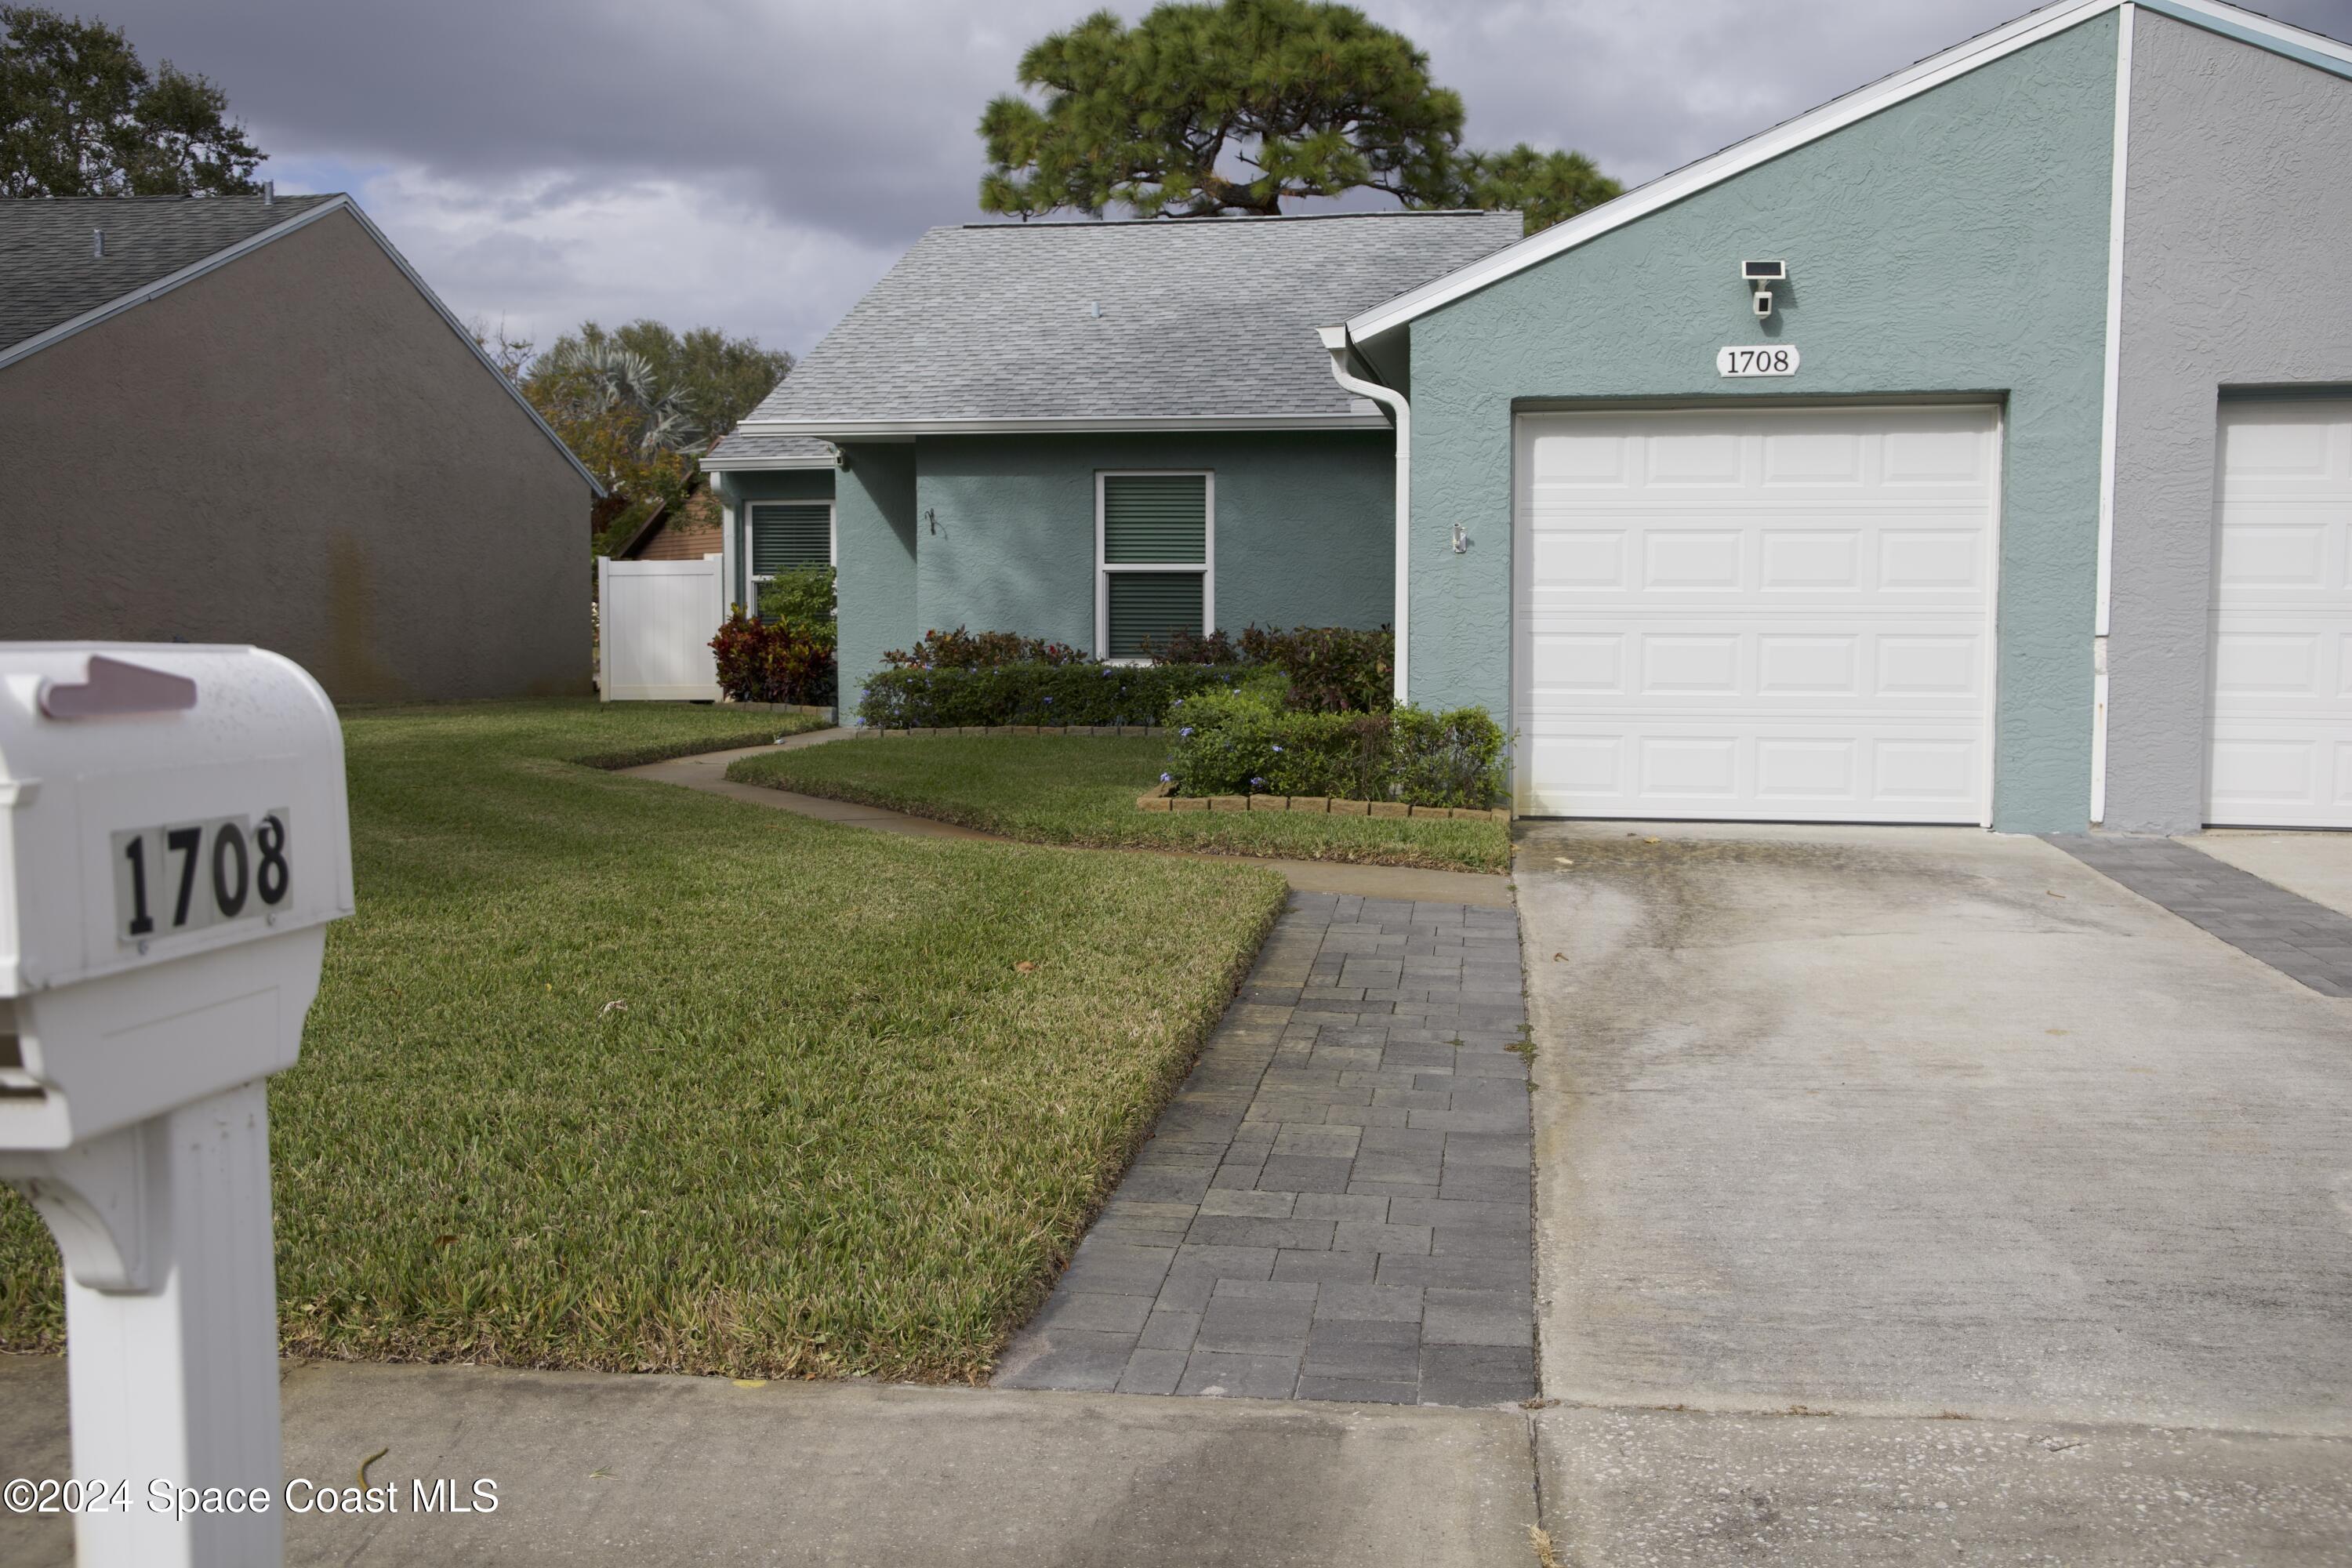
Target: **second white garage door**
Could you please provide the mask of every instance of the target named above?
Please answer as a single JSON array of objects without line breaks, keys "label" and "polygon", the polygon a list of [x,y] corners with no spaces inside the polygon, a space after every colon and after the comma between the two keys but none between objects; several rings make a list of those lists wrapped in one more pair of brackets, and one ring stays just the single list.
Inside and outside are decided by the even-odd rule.
[{"label": "second white garage door", "polygon": [[2216,825],[2352,827],[2352,400],[2226,404],[2221,408],[2211,643],[2212,659],[2207,817]]},{"label": "second white garage door", "polygon": [[1999,458],[1996,410],[1980,405],[1522,415],[1517,425],[1514,668],[1517,808],[1524,814],[1670,818],[1976,823],[1988,822]]}]

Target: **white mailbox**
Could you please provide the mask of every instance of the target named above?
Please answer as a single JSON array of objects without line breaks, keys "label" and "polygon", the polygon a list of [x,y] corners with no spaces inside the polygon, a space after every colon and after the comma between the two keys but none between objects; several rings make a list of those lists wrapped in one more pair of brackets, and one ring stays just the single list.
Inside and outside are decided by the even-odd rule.
[{"label": "white mailbox", "polygon": [[[31,1199],[58,1239],[65,1264],[76,1479],[125,1483],[124,1506],[75,1516],[83,1563],[274,1563],[279,1552],[278,1507],[205,1510],[208,1494],[281,1484],[265,1077],[294,1065],[306,1013],[317,989],[326,923],[353,908],[341,732],[331,704],[306,672],[282,657],[246,647],[0,644],[0,1174]],[[195,1490],[197,1509],[153,1507],[156,1482]]]}]

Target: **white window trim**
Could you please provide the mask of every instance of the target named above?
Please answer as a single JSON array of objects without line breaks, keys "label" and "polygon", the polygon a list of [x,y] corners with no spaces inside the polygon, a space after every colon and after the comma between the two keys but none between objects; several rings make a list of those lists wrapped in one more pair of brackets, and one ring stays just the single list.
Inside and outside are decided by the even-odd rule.
[{"label": "white window trim", "polygon": [[[1094,652],[1097,659],[1128,664],[1146,662],[1131,658],[1111,660],[1108,646],[1108,581],[1113,573],[1198,571],[1203,578],[1202,636],[1210,636],[1216,626],[1215,598],[1216,508],[1214,470],[1201,468],[1097,469],[1095,476],[1096,582]],[[1108,563],[1106,559],[1106,479],[1117,477],[1201,477],[1204,481],[1204,558],[1199,563]]]},{"label": "white window trim", "polygon": [[757,610],[757,586],[773,581],[772,574],[756,574],[752,571],[754,535],[754,513],[761,506],[794,506],[824,505],[828,514],[828,565],[837,570],[838,561],[837,509],[833,501],[770,498],[762,500],[746,500],[740,505],[741,516],[740,546],[744,565],[744,579],[748,610]]}]

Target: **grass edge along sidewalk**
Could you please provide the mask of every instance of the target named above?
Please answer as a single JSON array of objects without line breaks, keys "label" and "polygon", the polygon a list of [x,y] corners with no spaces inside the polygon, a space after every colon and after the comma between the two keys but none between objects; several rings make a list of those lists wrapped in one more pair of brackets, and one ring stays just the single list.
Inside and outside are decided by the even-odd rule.
[{"label": "grass edge along sidewalk", "polygon": [[[355,711],[345,718],[360,913],[331,929],[326,969],[299,1066],[271,1083],[281,1342],[297,1355],[778,1376],[847,1374],[973,1381],[1046,1290],[1221,1015],[1283,901],[1280,879],[1255,868],[1156,857],[1099,856],[879,836],[577,765],[574,757],[631,763],[772,738],[793,725],[681,706],[544,701]],[[61,1342],[57,1253],[27,1206],[0,1196],[0,1350],[55,1350]]]},{"label": "grass edge along sidewalk", "polygon": [[1509,831],[1506,823],[1276,813],[1153,813],[1138,810],[1137,796],[1160,780],[1166,742],[1147,736],[930,736],[914,741],[844,742],[740,758],[727,768],[730,780],[928,816],[1030,842],[1101,848],[1150,848],[1500,873],[1509,869]]}]

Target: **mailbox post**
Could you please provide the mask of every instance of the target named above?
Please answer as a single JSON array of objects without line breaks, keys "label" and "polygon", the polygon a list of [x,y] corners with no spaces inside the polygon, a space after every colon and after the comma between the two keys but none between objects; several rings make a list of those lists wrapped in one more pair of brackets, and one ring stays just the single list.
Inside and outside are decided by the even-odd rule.
[{"label": "mailbox post", "polygon": [[[58,1242],[65,1267],[74,1468],[78,1482],[125,1483],[121,1505],[76,1512],[77,1554],[84,1566],[271,1564],[279,1561],[282,1467],[265,1078],[295,1064],[305,1015],[317,989],[326,923],[353,908],[341,733],[331,702],[290,660],[247,647],[0,644],[0,1175],[30,1198]],[[157,1506],[156,1482],[194,1490],[195,1507]]]}]

